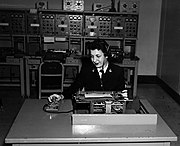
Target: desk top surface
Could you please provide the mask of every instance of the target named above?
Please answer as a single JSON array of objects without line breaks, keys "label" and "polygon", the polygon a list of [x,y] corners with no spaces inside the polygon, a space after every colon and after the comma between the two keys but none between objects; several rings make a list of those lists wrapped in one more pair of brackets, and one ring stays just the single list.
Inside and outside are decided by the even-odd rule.
[{"label": "desk top surface", "polygon": [[[167,141],[176,141],[177,139],[176,135],[173,132],[167,125],[162,118],[158,115],[157,125],[72,125],[72,121],[71,117],[72,113],[63,113],[57,114],[47,113],[43,111],[43,105],[47,103],[47,100],[43,99],[39,100],[40,99],[26,99],[12,126],[5,140],[6,143],[61,143],[92,142],[135,142],[160,141],[158,142]],[[63,100],[61,104],[62,105],[60,109],[62,111],[68,111],[72,110],[71,100]]]}]

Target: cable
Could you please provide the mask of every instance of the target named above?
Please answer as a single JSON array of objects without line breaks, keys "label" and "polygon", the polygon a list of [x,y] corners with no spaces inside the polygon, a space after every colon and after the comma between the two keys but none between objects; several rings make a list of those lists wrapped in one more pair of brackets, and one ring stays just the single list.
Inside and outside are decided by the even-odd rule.
[{"label": "cable", "polygon": [[111,6],[110,4],[109,6],[105,6],[95,10],[95,11],[99,11],[106,8],[110,8]]}]

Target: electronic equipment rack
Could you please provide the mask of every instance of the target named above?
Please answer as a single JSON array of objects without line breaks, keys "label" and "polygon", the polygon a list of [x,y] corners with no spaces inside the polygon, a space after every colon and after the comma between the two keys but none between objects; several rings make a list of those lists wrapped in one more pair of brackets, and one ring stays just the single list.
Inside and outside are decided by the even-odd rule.
[{"label": "electronic equipment rack", "polygon": [[[0,47],[3,55],[0,56],[2,62],[8,62],[10,65],[13,59],[22,58],[26,61],[23,62],[31,62],[31,63],[27,65],[29,69],[29,73],[26,70],[26,75],[31,74],[28,83],[29,84],[36,82],[30,80],[37,80],[38,76],[37,73],[38,67],[43,59],[43,55],[50,50],[57,52],[66,52],[66,57],[70,57],[72,59],[66,59],[61,63],[70,64],[78,64],[79,62],[77,58],[87,55],[86,44],[91,41],[98,38],[106,40],[110,46],[110,50],[113,55],[116,63],[123,67],[125,67],[127,88],[133,88],[133,96],[136,96],[137,84],[137,75],[138,61],[139,59],[136,55],[136,42],[138,38],[138,23],[139,15],[138,13],[120,12],[107,12],[85,11],[69,11],[49,9],[42,10],[34,9],[20,9],[16,8],[12,9],[0,8],[0,41],[3,42]],[[35,74],[32,78],[33,73],[30,73],[30,69],[34,67]],[[29,88],[31,85],[26,85],[26,79],[24,85]],[[10,79],[7,83],[11,84]],[[1,77],[2,81],[4,73]],[[120,54],[120,60],[118,57]],[[134,77],[132,80],[132,74]],[[8,60],[9,57],[11,60]],[[35,65],[32,63],[35,62]],[[25,59],[29,59],[28,61]]]}]

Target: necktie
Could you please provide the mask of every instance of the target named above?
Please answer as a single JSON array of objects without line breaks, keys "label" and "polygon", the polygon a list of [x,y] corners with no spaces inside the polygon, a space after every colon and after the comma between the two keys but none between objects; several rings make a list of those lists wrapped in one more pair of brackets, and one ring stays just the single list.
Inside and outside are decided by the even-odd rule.
[{"label": "necktie", "polygon": [[103,78],[104,72],[104,70],[102,69],[100,70],[101,74],[101,78]]},{"label": "necktie", "polygon": [[100,78],[101,83],[101,87],[103,91],[104,89],[103,84],[103,80],[104,70],[102,69],[100,70],[101,74],[101,80]]}]

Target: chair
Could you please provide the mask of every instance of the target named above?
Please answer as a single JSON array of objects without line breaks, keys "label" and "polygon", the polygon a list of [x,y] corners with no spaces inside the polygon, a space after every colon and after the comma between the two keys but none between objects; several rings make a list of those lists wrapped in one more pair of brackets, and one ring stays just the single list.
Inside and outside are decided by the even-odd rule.
[{"label": "chair", "polygon": [[45,61],[41,63],[39,67],[39,99],[44,98],[46,98],[51,95],[55,93],[58,94],[63,92],[63,88],[64,72],[64,68],[63,64],[58,61]]}]

